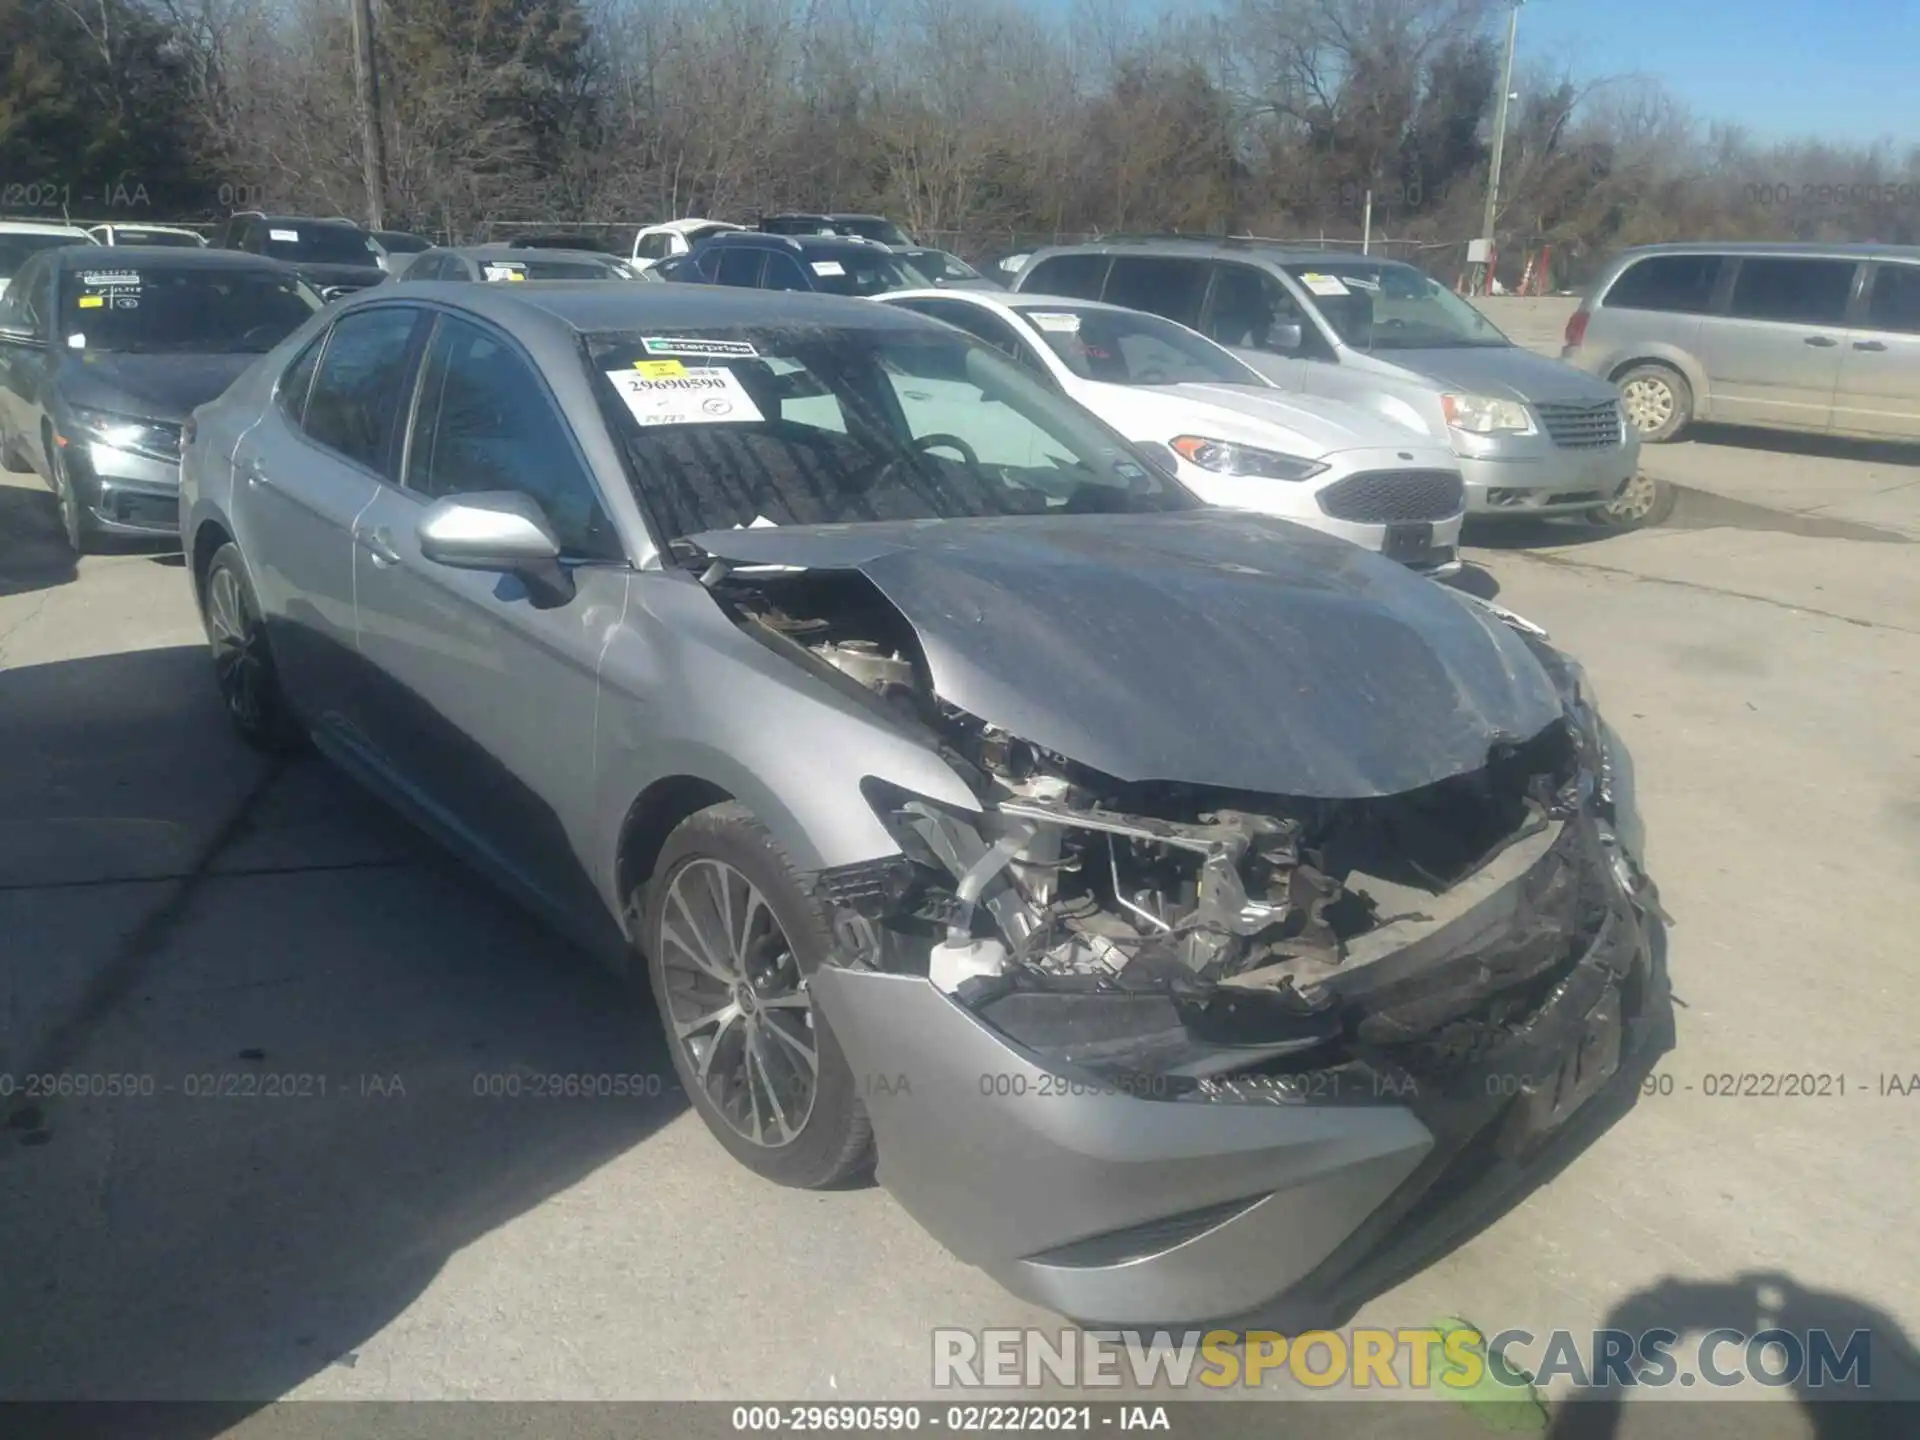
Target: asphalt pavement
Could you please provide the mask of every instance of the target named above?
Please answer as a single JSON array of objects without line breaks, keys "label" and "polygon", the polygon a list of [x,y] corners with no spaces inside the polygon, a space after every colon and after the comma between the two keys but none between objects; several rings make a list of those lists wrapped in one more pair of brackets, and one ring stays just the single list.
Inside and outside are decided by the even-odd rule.
[{"label": "asphalt pavement", "polygon": [[[216,706],[197,620],[178,561],[132,552],[72,562],[59,542],[52,500],[28,476],[0,479],[0,1074],[16,1092],[0,1101],[0,1398],[829,1399],[929,1396],[933,1327],[1061,1326],[948,1256],[875,1187],[808,1195],[763,1185],[726,1158],[675,1090],[646,1006],[313,760],[267,765],[231,739]],[[1651,1093],[1557,1175],[1455,1250],[1361,1305],[1354,1323],[1406,1327],[1458,1315],[1485,1329],[1590,1330],[1623,1318],[1693,1327],[1872,1326],[1884,1377],[1904,1375],[1920,1325],[1920,1240],[1903,1220],[1920,1156],[1920,1094],[1886,1093],[1886,1077],[1920,1073],[1914,965],[1920,877],[1920,462],[1881,450],[1716,434],[1648,452],[1648,469],[1687,486],[1673,524],[1623,537],[1558,524],[1472,535],[1467,584],[1544,625],[1590,668],[1604,709],[1633,751],[1654,873],[1669,911],[1679,1039]],[[629,1076],[621,1099],[490,1097],[511,1076]],[[1815,1098],[1726,1095],[1718,1077],[1835,1076]],[[1552,331],[1552,302],[1493,302],[1502,324]],[[52,1073],[84,1092],[27,1098],[20,1077]]]}]

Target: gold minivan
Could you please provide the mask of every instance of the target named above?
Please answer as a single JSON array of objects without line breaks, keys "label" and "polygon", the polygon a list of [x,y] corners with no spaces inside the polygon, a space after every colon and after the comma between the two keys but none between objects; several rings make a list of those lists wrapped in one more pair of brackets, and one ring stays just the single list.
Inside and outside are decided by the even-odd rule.
[{"label": "gold minivan", "polygon": [[1694,420],[1824,434],[1920,441],[1920,246],[1687,243],[1628,249],[1604,270],[1566,326],[1562,359],[1619,385],[1626,416],[1648,443],[1671,440]]}]

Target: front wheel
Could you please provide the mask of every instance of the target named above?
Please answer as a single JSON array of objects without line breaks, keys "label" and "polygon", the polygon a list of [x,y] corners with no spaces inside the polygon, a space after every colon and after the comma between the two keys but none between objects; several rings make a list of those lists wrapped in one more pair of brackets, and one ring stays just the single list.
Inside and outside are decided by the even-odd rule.
[{"label": "front wheel", "polygon": [[872,1129],[848,1063],[809,995],[809,979],[827,959],[831,948],[827,920],[772,837],[743,806],[728,802],[705,809],[682,823],[669,837],[647,888],[643,937],[649,975],[676,1072],[700,1117],[733,1156],[762,1177],[795,1188],[820,1188],[845,1180],[872,1163]]},{"label": "front wheel", "polygon": [[220,698],[236,731],[250,745],[268,754],[283,754],[298,747],[303,734],[281,690],[264,623],[237,547],[228,542],[213,555],[204,582],[204,617]]},{"label": "front wheel", "polygon": [[1677,491],[1673,484],[1638,471],[1611,501],[1588,512],[1590,523],[1609,529],[1624,531],[1648,528],[1662,524],[1670,518],[1677,504]]}]

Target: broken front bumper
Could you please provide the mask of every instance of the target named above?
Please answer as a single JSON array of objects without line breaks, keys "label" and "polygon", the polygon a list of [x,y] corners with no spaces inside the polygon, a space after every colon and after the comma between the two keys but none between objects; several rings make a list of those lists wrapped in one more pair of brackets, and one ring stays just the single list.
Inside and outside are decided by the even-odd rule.
[{"label": "broken front bumper", "polygon": [[[1025,1051],[924,978],[827,967],[812,979],[813,995],[844,1049],[876,1128],[880,1180],[933,1236],[1020,1296],[1086,1323],[1187,1324],[1248,1313],[1301,1286],[1320,1293],[1366,1259],[1384,1229],[1417,1224],[1425,1201],[1491,1161],[1524,1159],[1603,1091],[1618,1087],[1626,1058],[1645,1050],[1666,1011],[1650,916],[1621,892],[1578,955],[1521,1023],[1508,1025],[1504,1042],[1437,1070],[1355,1058],[1287,1081],[1178,1087],[1166,1076],[1116,1081]],[[1489,903],[1497,913],[1515,903],[1506,893]]]}]

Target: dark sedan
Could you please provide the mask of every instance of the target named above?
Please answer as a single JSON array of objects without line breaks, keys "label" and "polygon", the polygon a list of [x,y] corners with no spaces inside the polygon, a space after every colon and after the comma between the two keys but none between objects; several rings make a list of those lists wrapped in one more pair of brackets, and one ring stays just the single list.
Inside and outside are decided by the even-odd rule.
[{"label": "dark sedan", "polygon": [[66,536],[77,553],[87,553],[101,535],[162,536],[177,532],[178,471],[182,426],[195,407],[219,397],[243,370],[324,306],[319,294],[284,264],[242,252],[155,247],[74,246],[44,251],[30,259],[0,305],[0,455],[8,467],[35,470],[57,495]]}]

